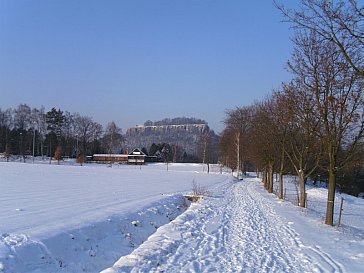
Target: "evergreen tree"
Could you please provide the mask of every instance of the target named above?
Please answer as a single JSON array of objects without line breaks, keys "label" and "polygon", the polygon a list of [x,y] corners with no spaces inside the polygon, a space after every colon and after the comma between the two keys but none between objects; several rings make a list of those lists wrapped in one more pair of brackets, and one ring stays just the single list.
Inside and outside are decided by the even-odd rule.
[{"label": "evergreen tree", "polygon": [[52,108],[51,111],[47,112],[46,115],[47,130],[50,132],[55,133],[58,139],[61,136],[63,123],[64,123],[65,116],[63,115],[63,111],[59,110],[61,109],[56,110],[55,108]]},{"label": "evergreen tree", "polygon": [[46,113],[46,117],[47,129],[49,133],[49,148],[50,162],[51,164],[52,152],[52,145],[54,145],[52,142],[52,135],[56,136],[57,143],[55,144],[58,144],[58,139],[60,138],[61,134],[62,126],[64,121],[64,117],[63,112],[59,109],[57,110],[53,107],[50,111]]}]

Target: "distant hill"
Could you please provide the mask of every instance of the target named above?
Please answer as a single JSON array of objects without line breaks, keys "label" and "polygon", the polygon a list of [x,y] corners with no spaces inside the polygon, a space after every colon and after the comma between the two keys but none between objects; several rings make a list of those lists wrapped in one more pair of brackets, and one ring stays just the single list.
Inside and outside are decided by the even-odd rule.
[{"label": "distant hill", "polygon": [[153,126],[172,125],[179,125],[198,124],[203,124],[207,125],[207,122],[203,120],[194,118],[182,117],[179,117],[171,119],[167,118],[160,121],[155,121],[153,122],[149,120],[144,123],[144,126]]},{"label": "distant hill", "polygon": [[188,155],[196,155],[197,153],[198,144],[201,135],[204,131],[209,130],[209,128],[206,121],[194,118],[178,117],[179,118],[168,119],[164,119],[160,121],[147,121],[142,125],[138,125],[135,127],[128,129],[126,133],[126,146],[130,149],[137,147],[149,149],[154,142],[156,144],[161,143],[167,143],[171,145],[177,145],[183,149]]}]

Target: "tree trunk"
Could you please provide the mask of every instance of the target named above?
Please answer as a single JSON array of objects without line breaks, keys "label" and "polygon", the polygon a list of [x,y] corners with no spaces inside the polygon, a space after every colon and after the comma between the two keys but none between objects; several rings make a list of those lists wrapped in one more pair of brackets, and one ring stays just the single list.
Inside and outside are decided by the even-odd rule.
[{"label": "tree trunk", "polygon": [[325,224],[329,225],[333,225],[334,205],[335,194],[336,184],[335,174],[331,166],[330,167],[329,174],[329,178],[328,197],[327,202],[326,219]]},{"label": "tree trunk", "polygon": [[49,153],[50,159],[49,164],[51,164],[52,158],[51,144],[51,134],[50,137],[49,149]]},{"label": "tree trunk", "polygon": [[43,160],[44,158],[44,154],[43,143],[42,141],[39,148],[41,149],[39,151],[42,158]]},{"label": "tree trunk", "polygon": [[265,168],[262,173],[262,180],[264,187],[266,190],[268,189],[267,184],[267,172]]},{"label": "tree trunk", "polygon": [[237,178],[239,178],[240,168],[240,132],[237,132],[235,138],[236,136],[235,142],[236,140],[236,151],[237,155],[236,153],[237,159]]},{"label": "tree trunk", "polygon": [[271,163],[269,164],[268,177],[268,191],[269,193],[273,193],[273,174],[274,176],[273,169],[273,163]]},{"label": "tree trunk", "polygon": [[280,163],[279,178],[279,193],[278,195],[279,199],[283,199],[283,176],[285,160],[285,152],[286,154],[285,148],[285,144],[283,141],[283,145],[282,150]]},{"label": "tree trunk", "polygon": [[300,194],[300,207],[306,207],[306,195],[305,186],[306,180],[304,174],[304,173],[301,169],[299,174]]},{"label": "tree trunk", "polygon": [[283,174],[284,173],[280,172],[279,177],[279,199],[283,199]]}]

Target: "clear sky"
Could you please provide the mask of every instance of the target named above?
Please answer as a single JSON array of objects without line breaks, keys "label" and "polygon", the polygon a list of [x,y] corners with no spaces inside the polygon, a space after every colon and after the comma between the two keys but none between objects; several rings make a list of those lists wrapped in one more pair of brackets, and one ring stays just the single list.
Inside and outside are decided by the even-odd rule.
[{"label": "clear sky", "polygon": [[[265,97],[283,81],[289,80],[290,74],[284,69],[292,51],[289,25],[281,22],[282,16],[270,0],[162,0],[96,0],[0,0],[0,108],[17,107],[21,102],[39,108],[42,104],[48,111],[53,107],[90,116],[103,125],[114,120],[123,130],[146,121],[183,116],[205,119],[216,132],[222,131],[226,110],[252,103]],[[287,5],[295,5],[297,1],[281,0]]]}]

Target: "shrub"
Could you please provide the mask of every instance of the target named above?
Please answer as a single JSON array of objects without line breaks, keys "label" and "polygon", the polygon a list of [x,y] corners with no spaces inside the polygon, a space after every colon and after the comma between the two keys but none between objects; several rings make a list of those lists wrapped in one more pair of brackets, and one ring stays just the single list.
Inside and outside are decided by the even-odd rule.
[{"label": "shrub", "polygon": [[62,146],[58,146],[55,152],[54,158],[58,161],[58,165],[61,159],[62,159],[63,151],[61,147]]},{"label": "shrub", "polygon": [[80,164],[82,166],[85,161],[86,161],[86,157],[82,154],[80,154],[77,158],[76,162]]}]

